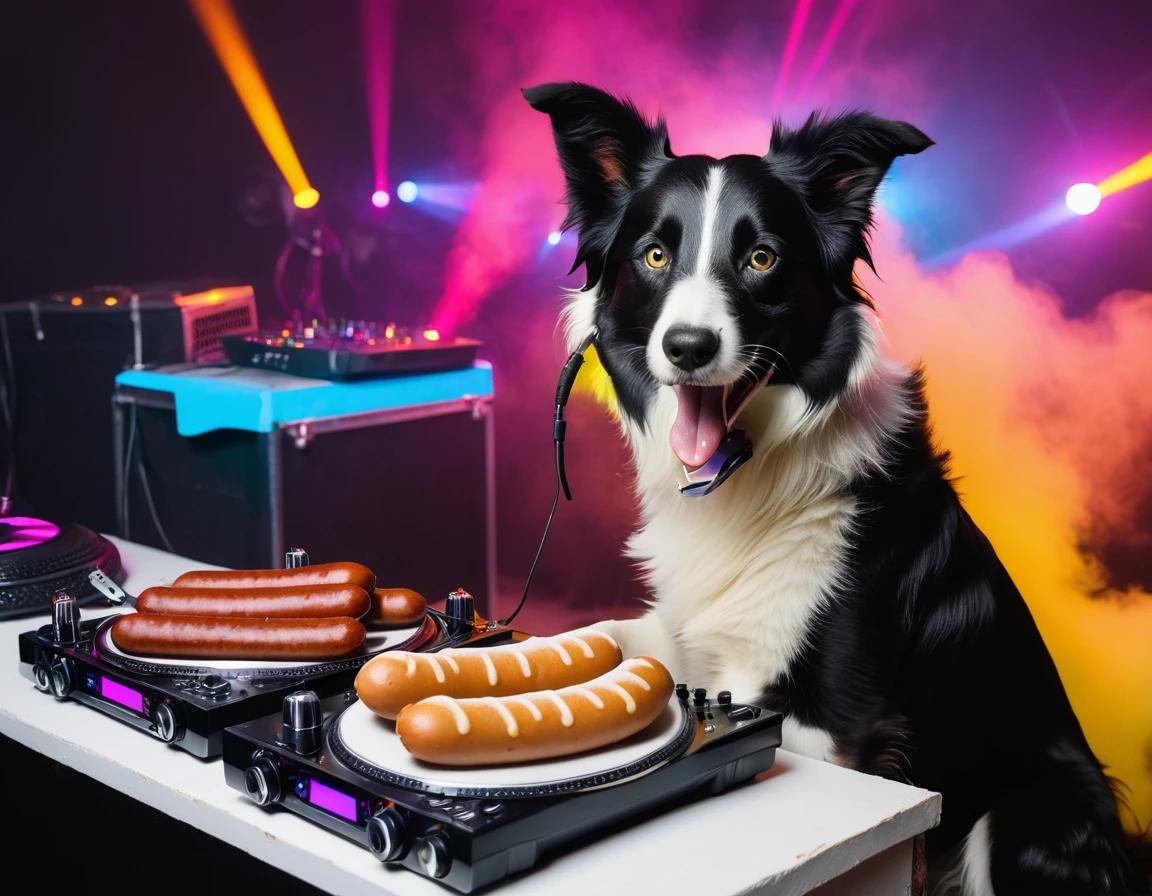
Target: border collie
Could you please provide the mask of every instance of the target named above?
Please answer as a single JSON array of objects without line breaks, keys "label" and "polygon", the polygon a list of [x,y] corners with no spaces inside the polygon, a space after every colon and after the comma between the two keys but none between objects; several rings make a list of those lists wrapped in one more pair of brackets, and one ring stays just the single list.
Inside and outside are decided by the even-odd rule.
[{"label": "border collie", "polygon": [[[862,112],[811,118],[797,131],[775,123],[767,155],[674,156],[663,120],[648,122],[633,105],[585,84],[544,84],[523,92],[532,107],[549,115],[565,179],[569,226],[579,232],[575,267],[586,266],[586,286],[574,292],[564,315],[569,343],[577,346],[590,332],[617,399],[621,426],[634,458],[642,522],[628,543],[652,593],[651,609],[640,619],[602,623],[630,654],[651,654],[667,662],[677,679],[764,703],[785,713],[783,748],[943,793],[943,822],[927,836],[929,868],[938,892],[1096,896],[1151,891],[1127,851],[1111,784],[1089,747],[1028,608],[985,536],[966,513],[949,478],[948,456],[933,443],[921,373],[883,359],[871,303],[852,276],[857,260],[871,264],[868,243],[874,193],[896,157],[923,151],[933,143],[915,127]],[[707,460],[734,425],[752,439],[755,455],[716,491],[700,499],[681,496],[676,483]]]}]

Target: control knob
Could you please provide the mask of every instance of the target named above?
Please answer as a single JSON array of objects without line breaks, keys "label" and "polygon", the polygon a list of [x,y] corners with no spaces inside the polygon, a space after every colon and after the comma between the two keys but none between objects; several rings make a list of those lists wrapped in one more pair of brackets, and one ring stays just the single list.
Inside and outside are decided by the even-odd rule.
[{"label": "control knob", "polygon": [[66,590],[59,590],[52,595],[52,613],[53,617],[52,628],[54,642],[63,646],[74,646],[80,639],[80,614],[75,600]]},{"label": "control knob", "polygon": [[382,862],[391,862],[401,860],[408,850],[406,825],[402,816],[398,810],[389,806],[370,818],[367,823],[367,831],[370,851]]},{"label": "control knob", "polygon": [[417,844],[417,857],[424,871],[431,877],[435,879],[441,879],[447,875],[451,865],[452,859],[448,840],[445,834],[439,831],[434,831],[420,839]]},{"label": "control knob", "polygon": [[257,805],[264,806],[279,801],[281,794],[280,775],[275,763],[266,757],[260,757],[244,772],[244,780],[245,792]]},{"label": "control knob", "polygon": [[152,712],[152,721],[156,735],[166,743],[174,743],[183,738],[185,731],[181,718],[180,710],[172,704],[165,702],[160,702]]},{"label": "control knob", "polygon": [[322,717],[319,697],[314,691],[302,690],[288,695],[283,701],[281,742],[289,746],[298,754],[307,755],[317,751],[321,743]]},{"label": "control knob", "polygon": [[51,691],[56,700],[66,700],[73,688],[73,681],[72,662],[66,657],[60,657],[53,661],[49,668],[49,675]]},{"label": "control knob", "polygon": [[288,550],[285,555],[285,569],[291,569],[303,567],[310,565],[310,559],[307,552],[301,548],[293,547]]},{"label": "control knob", "polygon": [[456,635],[472,630],[475,624],[475,606],[473,596],[461,588],[448,595],[445,610],[450,634]]}]

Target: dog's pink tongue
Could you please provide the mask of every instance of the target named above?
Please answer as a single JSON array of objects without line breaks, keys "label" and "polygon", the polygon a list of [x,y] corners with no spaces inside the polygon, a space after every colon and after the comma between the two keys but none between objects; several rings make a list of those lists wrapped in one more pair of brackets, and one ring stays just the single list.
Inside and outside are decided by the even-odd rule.
[{"label": "dog's pink tongue", "polygon": [[672,450],[685,466],[693,468],[698,467],[708,460],[716,450],[726,431],[724,411],[724,386],[701,386],[679,385],[674,387],[678,401],[677,417],[671,429],[670,440]]}]

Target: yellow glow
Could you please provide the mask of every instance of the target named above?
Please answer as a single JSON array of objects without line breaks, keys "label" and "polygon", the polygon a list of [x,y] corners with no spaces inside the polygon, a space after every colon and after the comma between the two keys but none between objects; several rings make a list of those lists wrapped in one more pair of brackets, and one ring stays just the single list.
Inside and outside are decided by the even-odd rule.
[{"label": "yellow glow", "polygon": [[309,209],[313,207],[318,203],[319,197],[318,191],[313,188],[307,188],[296,193],[293,199],[294,203],[298,208],[305,209]]},{"label": "yellow glow", "polygon": [[1121,190],[1152,179],[1152,152],[1101,182],[1097,186],[1102,196],[1108,196]]},{"label": "yellow glow", "polygon": [[385,337],[388,339],[392,339],[395,334],[395,327],[390,324],[385,329]]},{"label": "yellow glow", "polygon": [[74,306],[79,306],[83,304],[83,299],[78,296],[71,298],[71,304]]},{"label": "yellow glow", "polygon": [[229,0],[189,0],[189,4],[254,125],[301,208],[312,208],[318,196],[307,206],[298,201],[301,194],[312,189],[289,138],[233,8]]},{"label": "yellow glow", "polygon": [[290,337],[291,333],[292,332],[288,329],[283,329],[282,332],[282,337],[286,338]]},{"label": "yellow glow", "polygon": [[434,342],[440,340],[440,335],[438,331],[434,329],[426,329],[423,333],[424,338],[428,341]]},{"label": "yellow glow", "polygon": [[367,341],[369,345],[375,345],[376,343],[376,339],[374,338],[369,338]]},{"label": "yellow glow", "polygon": [[110,296],[104,299],[104,304],[107,306],[115,306],[118,302],[117,298]]},{"label": "yellow glow", "polygon": [[176,306],[187,307],[218,304],[223,302],[252,296],[252,288],[247,286],[240,287],[230,287],[214,289],[203,292],[179,296],[174,299]]}]

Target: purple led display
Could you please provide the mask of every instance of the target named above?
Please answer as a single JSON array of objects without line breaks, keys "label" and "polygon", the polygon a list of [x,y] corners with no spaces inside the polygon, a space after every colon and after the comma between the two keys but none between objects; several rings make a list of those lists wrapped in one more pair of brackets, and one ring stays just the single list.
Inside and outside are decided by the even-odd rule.
[{"label": "purple led display", "polygon": [[140,713],[144,713],[144,699],[142,694],[134,690],[103,676],[100,681],[100,695]]},{"label": "purple led display", "polygon": [[354,823],[358,821],[357,803],[356,799],[312,779],[309,782],[308,801],[317,806]]}]

